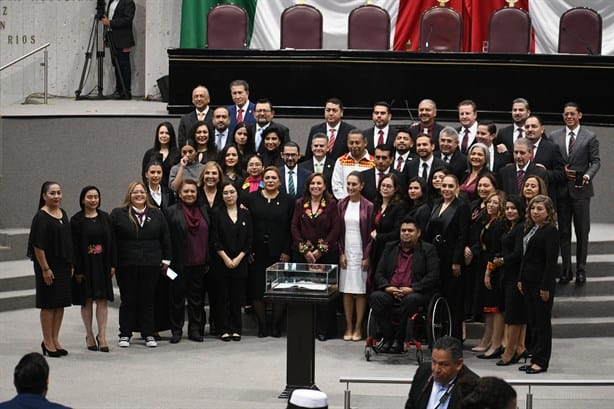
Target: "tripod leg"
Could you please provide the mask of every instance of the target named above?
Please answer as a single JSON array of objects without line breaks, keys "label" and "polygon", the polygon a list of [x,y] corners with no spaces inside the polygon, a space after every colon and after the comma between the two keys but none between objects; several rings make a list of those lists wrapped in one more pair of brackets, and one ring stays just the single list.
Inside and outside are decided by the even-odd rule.
[{"label": "tripod leg", "polygon": [[97,27],[98,21],[95,17],[94,19],[88,43],[88,47],[85,54],[85,58],[84,65],[82,71],[78,88],[75,92],[76,100],[80,99],[80,97],[84,84],[86,75],[88,71],[91,61],[93,51],[95,44],[97,47],[98,33]]}]

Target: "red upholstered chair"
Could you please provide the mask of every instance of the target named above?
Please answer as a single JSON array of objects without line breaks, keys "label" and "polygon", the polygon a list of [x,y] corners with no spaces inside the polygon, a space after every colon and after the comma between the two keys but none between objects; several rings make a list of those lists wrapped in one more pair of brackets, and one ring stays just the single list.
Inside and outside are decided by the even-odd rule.
[{"label": "red upholstered chair", "polygon": [[528,12],[522,9],[513,7],[506,7],[497,10],[491,15],[489,25],[488,48],[488,53],[512,53],[521,54],[530,52],[531,28],[531,19]]},{"label": "red upholstered chair", "polygon": [[592,9],[584,7],[577,7],[567,11],[561,16],[559,30],[559,40],[558,53],[582,54],[600,55],[602,42],[602,19],[599,13]]},{"label": "red upholstered chair", "polygon": [[220,4],[210,9],[207,18],[207,48],[243,48],[247,47],[247,33],[248,19],[247,12],[242,8],[238,6],[230,4]]},{"label": "red upholstered chair", "polygon": [[446,7],[436,6],[427,10],[421,15],[420,24],[420,51],[425,52],[433,51],[438,52],[446,51],[449,52],[460,52],[462,47],[462,17],[456,10]]},{"label": "red upholstered chair", "polygon": [[302,4],[289,7],[284,10],[281,16],[281,49],[289,48],[298,49],[322,49],[323,27],[323,17],[319,10],[312,6]]},{"label": "red upholstered chair", "polygon": [[388,50],[390,47],[390,17],[387,11],[380,7],[373,5],[364,5],[352,10],[349,15],[348,22],[348,49],[379,50]]}]

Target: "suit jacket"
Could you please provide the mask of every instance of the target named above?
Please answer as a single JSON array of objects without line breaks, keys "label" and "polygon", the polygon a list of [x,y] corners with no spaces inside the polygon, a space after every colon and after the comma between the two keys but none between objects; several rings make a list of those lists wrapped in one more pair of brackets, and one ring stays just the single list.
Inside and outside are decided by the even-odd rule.
[{"label": "suit jacket", "polygon": [[[268,126],[274,126],[280,130],[281,134],[281,140],[280,151],[284,144],[285,143],[291,140],[290,137],[290,133],[289,128],[282,124],[278,123],[272,120]],[[260,145],[256,151],[256,146],[254,146],[254,151],[259,154],[265,151],[264,144],[264,138],[263,138]],[[257,125],[255,122],[249,125],[251,131],[254,136],[254,145],[255,143],[255,137],[257,129]]]},{"label": "suit jacket", "polygon": [[406,214],[407,210],[406,202],[401,201],[401,202],[388,206],[382,215],[379,224],[375,225],[375,216],[380,211],[380,207],[374,207],[373,217],[374,215],[373,227],[377,232],[375,239],[372,254],[372,261],[371,265],[375,268],[380,259],[386,244],[391,241],[398,240],[401,221]]},{"label": "suit jacket", "polygon": [[423,235],[424,239],[436,245],[440,257],[441,271],[447,274],[450,270],[452,264],[464,264],[464,249],[468,241],[468,235],[470,216],[470,212],[469,205],[462,199],[456,197],[449,205],[441,215],[439,214],[444,200],[442,199],[434,204],[431,213],[431,219],[427,228],[426,234]]},{"label": "suit jacket", "polygon": [[[180,148],[185,145],[186,141],[189,136],[189,132],[194,125],[198,122],[198,118],[195,109],[192,109],[192,111],[183,115],[180,120],[177,137],[178,147]],[[213,109],[210,106],[203,120],[210,125],[211,129],[213,129],[212,118],[213,120]]]},{"label": "suit jacket", "polygon": [[[186,243],[189,234],[182,203],[178,203],[168,208],[167,213],[167,219],[169,227],[170,236],[172,241],[172,250],[173,258],[171,261],[171,268],[178,272],[183,272],[186,258]],[[199,207],[201,213],[207,224],[210,236],[212,231],[211,221],[205,205],[201,204]],[[211,244],[208,251],[210,256]]]},{"label": "suit jacket", "polygon": [[[360,197],[360,209],[359,211],[360,215],[359,219],[361,240],[362,242],[362,258],[366,260],[370,256],[373,244],[373,240],[370,234],[373,228],[372,224],[373,210],[373,203],[363,197]],[[339,251],[340,255],[345,253],[345,242],[346,228],[344,219],[350,199],[349,196],[339,201],[338,206],[340,221]]]},{"label": "suit jacket", "polygon": [[149,189],[148,185],[146,183],[147,191],[147,195],[149,200],[151,204],[159,209],[166,215],[167,208],[175,203],[175,196],[174,192],[170,191],[168,187],[161,184],[160,186],[161,190],[161,195],[162,199],[160,205],[154,200]]},{"label": "suit jacket", "polygon": [[25,409],[29,408],[46,409],[70,409],[69,407],[56,403],[48,401],[45,396],[37,394],[23,393],[18,393],[14,398],[6,402],[0,403],[0,409]]},{"label": "suit jacket", "polygon": [[[371,168],[362,172],[362,178],[364,185],[362,192],[362,196],[369,200],[369,201],[374,202],[377,196],[378,192],[376,182],[376,175],[380,172],[375,168]],[[401,197],[407,196],[407,190],[405,180],[405,176],[392,168],[388,174],[395,174],[398,179]]]},{"label": "suit jacket", "polygon": [[552,142],[557,145],[562,155],[564,162],[572,169],[576,170],[582,175],[587,174],[590,178],[589,184],[581,188],[577,188],[574,181],[567,180],[567,193],[574,199],[582,199],[594,196],[593,180],[600,167],[599,142],[594,132],[591,131],[583,126],[581,126],[574,145],[571,156],[568,156],[567,152],[565,128],[553,132],[550,137]]},{"label": "suit jacket", "polygon": [[[342,120],[339,125],[338,131],[335,137],[335,142],[332,150],[326,156],[331,158],[333,162],[340,156],[348,152],[347,143],[347,136],[350,130],[357,128],[353,125]],[[309,133],[305,151],[305,160],[310,160],[313,156],[311,149],[311,143],[313,135],[317,133],[322,133],[330,137],[330,136],[327,132],[327,122],[322,122],[322,123],[315,125],[311,128]]]},{"label": "suit jacket", "polygon": [[[439,141],[438,141],[441,130],[443,130],[444,126],[436,122],[434,122],[430,135],[433,143],[435,146],[435,150],[439,150]],[[413,140],[415,141],[416,137],[421,133],[422,125],[418,122],[409,127],[409,130]]]},{"label": "suit jacket", "polygon": [[118,267],[127,266],[159,266],[162,260],[172,260],[172,252],[170,236],[166,220],[162,212],[156,208],[148,208],[146,212],[146,219],[142,228],[137,221],[136,226],[129,218],[130,208],[121,207],[113,209],[111,213],[111,218],[115,234],[117,246]]},{"label": "suit jacket", "polygon": [[[364,136],[368,139],[367,149],[370,154],[374,154],[376,143],[374,140],[375,130],[375,126],[373,126],[363,131]],[[397,128],[393,125],[389,125],[388,133],[384,142],[384,143],[388,145],[393,146],[394,141]],[[347,147],[346,150],[347,152]]]},{"label": "suit jacket", "polygon": [[[324,163],[323,172],[322,172],[326,179],[328,191],[332,193],[332,189],[331,182],[335,163],[335,159],[333,159],[327,155]],[[308,159],[298,164],[299,167],[307,170],[310,174],[314,173],[314,167],[313,158]]]},{"label": "suit jacket", "polygon": [[490,169],[492,173],[497,174],[501,168],[508,164],[513,162],[513,157],[511,152],[509,151],[501,153],[497,152],[495,144],[493,145],[494,151],[494,164],[493,169]]},{"label": "suit jacket", "polygon": [[553,297],[556,284],[555,278],[558,274],[558,268],[557,264],[559,249],[559,232],[553,224],[549,223],[543,226],[536,231],[527,244],[522,259],[519,277],[519,281],[525,283],[529,282],[538,284],[540,289],[550,291]]},{"label": "suit jacket", "polygon": [[515,128],[513,124],[499,129],[494,144],[496,145],[500,144],[504,144],[509,152],[513,152],[514,136],[514,130]]},{"label": "suit jacket", "polygon": [[281,176],[281,183],[280,190],[282,191],[293,199],[295,199],[303,196],[305,189],[305,183],[310,174],[309,171],[296,165],[294,172],[296,173],[297,183],[295,187],[295,193],[294,197],[287,192],[286,181],[286,172],[285,174],[286,166],[282,166],[277,168],[279,169]]},{"label": "suit jacket", "polygon": [[[514,194],[522,194],[518,191],[517,184],[517,169],[515,163],[510,163],[500,169],[497,175],[499,189],[504,191],[507,195]],[[541,167],[537,166],[532,162],[530,162],[525,173],[522,183],[530,176],[539,176],[547,182],[547,171]]]},{"label": "suit jacket", "polygon": [[[421,164],[421,160],[419,159],[417,160],[407,161],[404,172],[404,178],[408,181],[415,177],[421,176],[422,170],[420,168]],[[434,169],[443,168],[447,168],[445,162],[440,158],[434,157],[431,166],[429,170],[429,174],[427,182],[427,186],[429,190],[429,194],[434,193],[434,188],[432,184]]]},{"label": "suit jacket", "polygon": [[[431,364],[430,361],[420,364],[414,375],[412,385],[410,389],[409,396],[404,409],[426,409],[432,389],[433,383]],[[475,388],[480,377],[467,367],[463,366],[457,376],[454,388],[453,387],[448,405],[448,409],[456,409],[460,408],[460,404],[462,399]]]},{"label": "suit jacket", "polygon": [[[429,294],[435,291],[439,285],[439,276],[440,272],[439,259],[435,247],[431,244],[419,240],[415,245],[411,268],[411,288],[418,293]],[[382,290],[389,286],[395,270],[400,247],[400,242],[397,240],[386,244],[383,253],[375,270],[374,281],[375,279],[375,289]]]},{"label": "suit jacket", "polygon": [[[248,105],[247,112],[244,112],[243,118],[243,122],[247,124],[253,124],[256,122],[254,116],[255,104],[249,100]],[[233,105],[226,106],[229,112],[230,122],[229,129],[233,131],[236,126],[237,122],[236,120],[237,112],[237,107],[234,103]]]},{"label": "suit jacket", "polygon": [[[458,148],[453,154],[448,163],[444,163],[446,169],[457,177],[460,182],[464,176],[468,168],[467,156],[460,151]],[[443,154],[438,150],[433,152],[433,155],[437,158],[442,159]]]},{"label": "suit jacket", "polygon": [[565,163],[560,150],[558,146],[542,137],[539,143],[537,151],[534,156],[533,161],[537,164],[541,164],[547,169],[547,179],[549,195],[555,200],[562,193],[560,189],[566,189],[566,183],[567,179],[564,170]]},{"label": "suit jacket", "polygon": [[337,202],[332,198],[326,200],[326,206],[320,210],[323,212],[316,218],[309,218],[305,213],[304,203],[305,204],[304,198],[300,198],[295,201],[295,206],[291,224],[291,229],[293,241],[293,249],[298,251],[298,244],[302,242],[311,241],[312,245],[317,245],[319,239],[323,239],[325,243],[329,246],[329,252],[338,251],[338,244],[340,229],[340,224],[339,214],[337,208]]},{"label": "suit jacket", "polygon": [[[213,226],[211,238],[213,247],[216,252],[215,256],[219,260],[214,264],[218,267],[216,272],[219,277],[224,277],[226,273],[235,278],[243,278],[247,277],[248,271],[248,256],[251,252],[253,235],[253,226],[251,217],[249,210],[239,207],[237,214],[237,221],[233,223],[226,210],[225,206],[221,206],[213,210],[211,218]],[[230,258],[234,258],[242,252],[246,254],[241,261],[238,266],[232,269],[228,269],[216,253],[222,249]]]},{"label": "suit jacket", "polygon": [[[107,31],[107,35],[111,38],[114,47],[120,49],[133,47],[135,44],[132,28],[135,11],[135,4],[133,0],[119,0],[114,13],[113,17],[110,21],[110,30]],[[110,10],[107,7],[107,16]],[[108,7],[110,7],[111,2],[109,2]]]}]

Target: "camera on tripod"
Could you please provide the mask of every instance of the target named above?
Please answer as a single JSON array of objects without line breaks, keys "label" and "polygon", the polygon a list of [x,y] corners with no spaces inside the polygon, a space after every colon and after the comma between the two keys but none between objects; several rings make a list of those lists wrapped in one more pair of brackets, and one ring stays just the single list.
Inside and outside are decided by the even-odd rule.
[{"label": "camera on tripod", "polygon": [[105,0],[97,0],[96,7],[96,13],[95,17],[97,20],[101,20],[106,14],[106,10]]}]

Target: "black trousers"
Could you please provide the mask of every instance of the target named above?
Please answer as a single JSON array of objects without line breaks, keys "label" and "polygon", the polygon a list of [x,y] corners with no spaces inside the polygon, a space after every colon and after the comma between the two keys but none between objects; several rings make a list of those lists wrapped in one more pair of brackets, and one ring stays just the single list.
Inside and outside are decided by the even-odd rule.
[{"label": "black trousers", "polygon": [[119,323],[120,337],[131,337],[133,332],[139,330],[143,338],[153,335],[155,329],[154,316],[154,297],[156,285],[161,275],[161,271],[159,266],[129,266],[118,268],[116,277],[120,291],[121,302],[119,310]]},{"label": "black trousers", "polygon": [[[117,63],[112,59],[113,62],[115,78],[116,82],[115,87],[115,91],[121,94],[131,93],[131,74],[130,53],[129,51],[125,51],[121,48],[115,48],[114,51],[117,58]],[[122,88],[122,78],[123,80],[123,86]]]},{"label": "black trousers", "polygon": [[[376,320],[383,333],[384,339],[396,339],[403,342],[406,338],[406,333],[407,321],[414,313],[418,311],[419,307],[427,303],[429,299],[427,295],[415,292],[407,295],[398,301],[391,295],[382,290],[376,290],[369,296],[369,301],[375,315]],[[393,306],[398,303],[400,310],[399,317],[399,324],[396,331],[393,333],[392,316]]]},{"label": "black trousers", "polygon": [[229,274],[226,274],[221,276],[217,276],[215,281],[217,286],[216,295],[216,306],[215,310],[216,318],[215,320],[217,329],[220,334],[229,333],[237,333],[241,334],[242,328],[242,319],[241,308],[245,301],[246,287],[247,277],[235,277]]},{"label": "black trousers", "polygon": [[205,318],[204,307],[203,289],[205,277],[205,265],[198,265],[196,266],[186,266],[183,272],[179,273],[176,279],[170,282],[170,318],[171,330],[173,334],[182,334],[185,317],[185,306],[187,298],[188,328],[189,336],[204,335]]},{"label": "black trousers", "polygon": [[558,199],[558,216],[561,254],[563,269],[563,275],[567,275],[571,276],[572,271],[571,264],[571,231],[572,218],[576,236],[576,272],[585,274],[585,270],[587,258],[590,226],[590,199],[573,199],[568,195]]},{"label": "black trousers", "polygon": [[536,364],[543,368],[548,369],[552,348],[552,336],[551,315],[553,303],[554,292],[550,292],[550,299],[546,302],[542,301],[539,295],[540,288],[539,283],[523,283],[523,288],[527,305],[528,315],[528,326],[531,338],[531,345],[529,349],[532,354],[531,362]]}]

